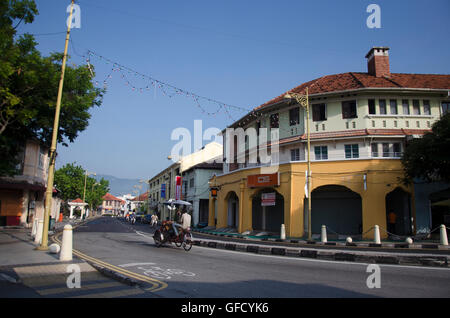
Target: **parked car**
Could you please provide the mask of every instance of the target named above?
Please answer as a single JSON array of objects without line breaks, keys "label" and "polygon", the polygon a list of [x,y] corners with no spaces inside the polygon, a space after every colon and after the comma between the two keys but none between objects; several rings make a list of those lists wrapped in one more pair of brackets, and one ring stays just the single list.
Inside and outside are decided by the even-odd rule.
[{"label": "parked car", "polygon": [[145,224],[149,224],[151,223],[151,219],[152,215],[148,214],[146,215],[144,215],[141,220],[141,222]]},{"label": "parked car", "polygon": [[145,216],[144,212],[137,212],[136,215],[136,221],[141,222],[142,222],[142,218]]}]

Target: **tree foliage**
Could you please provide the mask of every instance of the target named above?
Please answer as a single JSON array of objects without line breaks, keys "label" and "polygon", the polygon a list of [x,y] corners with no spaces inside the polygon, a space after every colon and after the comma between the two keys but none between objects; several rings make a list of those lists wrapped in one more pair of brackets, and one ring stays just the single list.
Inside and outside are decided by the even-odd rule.
[{"label": "tree foliage", "polygon": [[[70,164],[67,164],[61,168],[55,171],[54,185],[60,192],[61,198],[66,201],[70,201],[79,198],[83,199],[85,176],[86,171],[80,166],[76,166],[74,162]],[[97,180],[89,176],[86,179],[86,187],[85,202],[95,209],[102,203],[102,198],[109,190],[109,181],[102,178],[98,183]]]},{"label": "tree foliage", "polygon": [[[37,49],[34,37],[28,34],[16,37],[16,28],[22,22],[31,23],[37,13],[36,5],[33,0],[0,0],[0,162],[0,175],[15,175],[16,158],[21,146],[27,138],[37,138],[46,145],[50,147],[52,134],[58,88],[61,73],[62,53],[53,53],[47,57],[43,57]],[[76,66],[67,65],[65,73],[58,136],[58,142],[66,146],[75,140],[79,133],[87,128],[90,117],[89,109],[101,105],[104,90],[97,88],[93,85],[91,70],[86,65]]]},{"label": "tree foliage", "polygon": [[439,181],[450,182],[450,113],[445,114],[440,120],[434,123],[432,127],[432,132],[426,134],[421,138],[412,140],[408,143],[403,156],[402,161],[404,168],[407,182],[410,182],[414,179],[419,179],[428,182]]}]

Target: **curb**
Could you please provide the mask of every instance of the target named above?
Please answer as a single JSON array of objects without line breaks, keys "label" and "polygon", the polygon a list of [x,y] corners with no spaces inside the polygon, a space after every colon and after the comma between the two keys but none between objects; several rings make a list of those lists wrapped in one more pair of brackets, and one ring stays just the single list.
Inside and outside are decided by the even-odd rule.
[{"label": "curb", "polygon": [[252,244],[234,243],[213,241],[195,240],[194,245],[211,248],[230,250],[256,254],[281,256],[299,258],[308,258],[332,261],[354,262],[399,265],[408,265],[449,268],[449,259],[445,256],[422,256],[400,255],[379,255],[375,254],[369,255],[347,252],[308,249],[265,246]]},{"label": "curb", "polygon": [[130,286],[138,286],[141,284],[136,280],[128,277],[124,275],[106,268],[90,262],[87,262],[99,272],[105,276],[113,279],[122,283],[126,284]]},{"label": "curb", "polygon": [[[191,232],[209,236],[213,239],[217,236],[217,239],[224,238],[228,238],[240,240],[255,244],[262,242],[266,243],[270,242],[277,243],[286,243],[299,244],[299,247],[311,247],[324,248],[330,246],[342,248],[350,247],[365,248],[386,248],[402,250],[413,250],[420,249],[428,251],[438,250],[439,251],[450,252],[450,246],[444,246],[437,243],[427,243],[415,242],[411,244],[404,242],[383,242],[380,244],[368,241],[355,243],[341,242],[328,242],[324,243],[317,241],[309,241],[301,239],[286,239],[284,240],[276,238],[263,238],[259,239],[255,238],[249,238],[242,235],[231,235],[224,233],[210,233],[200,230],[195,230]],[[242,242],[241,244],[246,244]]]}]

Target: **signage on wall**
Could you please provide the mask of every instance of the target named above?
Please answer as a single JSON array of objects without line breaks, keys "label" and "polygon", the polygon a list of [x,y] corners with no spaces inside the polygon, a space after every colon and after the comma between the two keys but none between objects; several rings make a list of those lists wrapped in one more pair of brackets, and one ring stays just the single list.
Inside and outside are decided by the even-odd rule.
[{"label": "signage on wall", "polygon": [[278,171],[277,173],[271,174],[265,174],[251,175],[247,177],[247,183],[248,187],[268,187],[279,186],[280,184],[279,175]]},{"label": "signage on wall", "polygon": [[176,183],[175,198],[176,200],[180,200],[181,198],[182,183],[182,179],[181,176],[176,176]]},{"label": "signage on wall", "polygon": [[166,198],[166,184],[161,184],[161,198]]},{"label": "signage on wall", "polygon": [[270,193],[263,193],[261,196],[261,206],[275,206],[276,204],[276,193],[274,192]]}]

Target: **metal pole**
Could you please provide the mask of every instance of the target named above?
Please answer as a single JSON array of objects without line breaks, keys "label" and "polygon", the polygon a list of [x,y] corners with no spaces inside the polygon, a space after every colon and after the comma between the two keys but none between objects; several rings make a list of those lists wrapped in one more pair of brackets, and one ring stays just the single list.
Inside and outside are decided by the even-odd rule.
[{"label": "metal pole", "polygon": [[44,226],[42,234],[42,241],[41,245],[36,249],[41,250],[48,250],[48,233],[50,213],[52,204],[52,197],[54,181],[54,173],[56,154],[57,140],[59,125],[60,108],[61,104],[65,70],[70,33],[74,3],[74,0],[72,0],[68,26],[67,31],[65,42],[64,56],[62,61],[61,76],[59,84],[56,106],[54,121],[54,125],[52,135],[52,141],[50,151],[50,161],[49,165],[47,186],[46,193],[45,205],[44,222]]},{"label": "metal pole", "polygon": [[308,92],[308,88],[306,88],[306,102],[307,124],[307,145],[308,151],[307,155],[308,167],[308,240],[312,239],[311,212],[311,171],[310,150],[310,126],[309,121],[310,123],[309,114],[309,103]]}]

